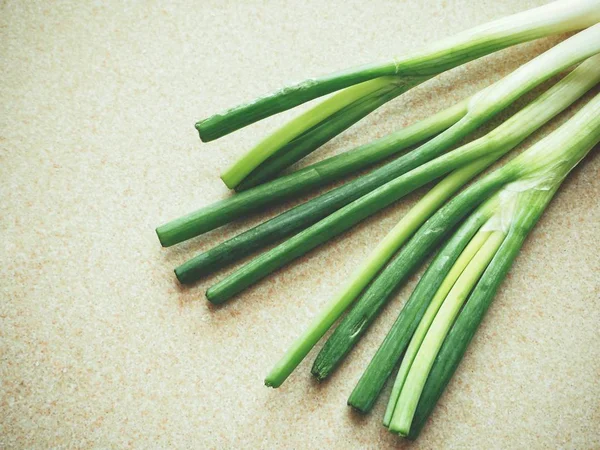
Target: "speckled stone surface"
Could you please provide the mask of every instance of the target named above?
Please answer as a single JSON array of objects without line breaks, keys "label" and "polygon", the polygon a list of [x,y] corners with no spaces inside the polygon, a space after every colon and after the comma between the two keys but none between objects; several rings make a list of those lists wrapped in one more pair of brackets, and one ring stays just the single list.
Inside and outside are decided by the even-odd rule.
[{"label": "speckled stone surface", "polygon": [[[471,449],[600,448],[600,205],[600,156],[592,155],[571,174],[523,249],[421,438],[412,445],[390,434],[380,424],[386,400],[381,399],[370,417],[357,417],[344,403],[419,276],[413,277],[330,381],[318,386],[308,376],[314,352],[279,390],[266,389],[261,381],[279,357],[371,249],[422,194],[418,192],[280,271],[220,309],[209,307],[202,294],[224,271],[185,290],[177,285],[171,270],[190,256],[290,206],[291,202],[170,249],[161,249],[153,229],[165,221],[229,195],[217,175],[244,150],[295,113],[282,114],[211,143],[201,144],[193,127],[194,121],[297,80],[354,65],[385,59],[488,20],[542,4],[544,0],[321,1],[71,2],[29,2],[0,0],[0,230],[0,448],[211,448],[362,449],[366,448]],[[522,45],[454,70],[390,103],[308,158],[307,163],[371,140],[424,117],[477,91],[560,40],[564,35]]]}]

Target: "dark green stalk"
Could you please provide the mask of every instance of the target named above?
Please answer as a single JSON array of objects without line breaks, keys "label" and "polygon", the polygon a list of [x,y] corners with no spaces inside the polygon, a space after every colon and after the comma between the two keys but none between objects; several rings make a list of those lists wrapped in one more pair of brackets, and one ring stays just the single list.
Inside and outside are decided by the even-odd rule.
[{"label": "dark green stalk", "polygon": [[416,439],[434,408],[437,402],[462,359],[467,348],[496,293],[498,288],[505,277],[531,229],[535,226],[554,193],[556,186],[552,192],[535,192],[532,197],[537,197],[535,201],[528,204],[528,207],[521,210],[521,217],[517,218],[508,235],[473,291],[445,340],[437,356],[422,393],[410,428],[409,439]]},{"label": "dark green stalk", "polygon": [[[440,285],[458,257],[475,234],[488,218],[490,214],[489,208],[480,207],[478,211],[470,216],[439,252],[424,274],[410,297],[402,309],[398,317],[359,381],[348,400],[348,404],[362,413],[368,413],[372,408],[387,380],[390,376],[407,346],[420,320]],[[385,269],[380,276],[385,277]],[[379,284],[377,280],[372,285]],[[405,260],[408,256],[402,256]]]},{"label": "dark green stalk", "polygon": [[395,75],[393,66],[372,64],[351,69],[346,71],[338,72],[314,79],[309,79],[293,86],[289,86],[251,102],[237,106],[222,113],[214,115],[202,121],[196,122],[196,127],[203,142],[209,142],[260,120],[295,107],[306,102],[342,89],[373,79],[388,75]]},{"label": "dark green stalk", "polygon": [[266,160],[246,177],[235,189],[239,193],[255,186],[262,184],[274,178],[282,171],[323,145],[382,105],[408,90],[411,86],[396,87],[391,87],[372,93],[344,108],[331,116],[327,119],[284,146],[273,155]]}]

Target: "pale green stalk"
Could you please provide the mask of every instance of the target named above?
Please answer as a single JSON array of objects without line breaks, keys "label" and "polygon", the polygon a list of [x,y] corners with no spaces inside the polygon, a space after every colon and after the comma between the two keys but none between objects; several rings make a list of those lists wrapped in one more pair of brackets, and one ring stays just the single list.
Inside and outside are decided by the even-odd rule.
[{"label": "pale green stalk", "polygon": [[467,114],[461,121],[467,122],[472,120],[482,123],[487,116],[495,114],[503,109],[525,93],[557,73],[600,52],[600,23],[583,31],[560,43],[494,84],[473,96],[470,102]]},{"label": "pale green stalk", "polygon": [[399,397],[398,403],[390,421],[390,430],[405,436],[409,433],[413,415],[428,374],[435,358],[454,320],[467,297],[485,270],[503,241],[506,235],[504,231],[495,231],[490,234],[485,243],[477,252],[468,264],[448,294],[436,315],[423,341],[413,362]]},{"label": "pale green stalk", "polygon": [[221,179],[231,189],[235,188],[241,181],[257,167],[280,148],[307,130],[317,125],[331,115],[359,99],[376,91],[393,86],[401,81],[393,77],[383,77],[364,82],[346,89],[336,94],[300,115],[272,133],[243,155],[221,174]]}]

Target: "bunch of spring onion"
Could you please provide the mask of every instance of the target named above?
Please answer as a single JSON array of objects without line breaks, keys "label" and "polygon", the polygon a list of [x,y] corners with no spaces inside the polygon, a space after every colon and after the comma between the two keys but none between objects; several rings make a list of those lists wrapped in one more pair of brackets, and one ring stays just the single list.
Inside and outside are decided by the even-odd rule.
[{"label": "bunch of spring onion", "polygon": [[[201,121],[196,125],[204,142],[213,140],[261,119],[337,90],[341,91],[292,121],[266,138],[239,159],[222,176],[228,186],[240,188],[237,180],[243,179],[250,184],[250,178],[270,179],[259,174],[265,167],[275,165],[280,170],[326,142],[382,104],[391,99],[388,90],[398,88],[397,95],[416,85],[416,79],[423,81],[447,70],[509,46],[546,36],[586,28],[600,21],[600,0],[561,0],[556,2],[482,25],[431,45],[419,52],[384,63],[352,69],[295,85]],[[267,206],[325,184],[373,164],[437,134],[462,118],[466,112],[466,105],[462,104],[378,142],[328,161],[326,165],[318,165],[258,186],[158,227],[156,231],[163,246],[171,246],[226,224],[245,214],[261,211]],[[380,175],[366,187],[353,185],[341,200],[328,198],[321,201],[315,212],[304,212],[298,221],[281,219],[276,223],[286,222],[277,229],[274,239],[279,239],[305,227],[353,200],[386,181],[446,151],[446,147],[419,153],[384,175]],[[266,244],[258,243],[253,246],[244,244],[240,250],[246,254]],[[390,84],[383,92],[373,84]],[[257,241],[268,239],[258,232]]]},{"label": "bunch of spring onion", "polygon": [[[269,386],[279,387],[325,333],[409,238],[413,237],[396,257],[369,287],[329,339],[317,357],[312,372],[319,379],[326,378],[359,339],[398,286],[430,253],[445,235],[455,226],[462,216],[447,217],[443,208],[438,210],[449,198],[467,182],[513,148],[549,120],[574,102],[600,81],[600,56],[596,55],[585,62],[550,89],[523,109],[486,135],[444,155],[423,166],[426,171],[432,167],[457,168],[418,202],[390,232],[368,257],[338,294],[329,302],[303,335],[298,338],[265,380]],[[493,93],[495,87],[514,77],[518,71],[488,88],[487,93]],[[542,55],[520,69],[529,69],[546,55]],[[401,183],[412,178],[410,172],[394,182]],[[467,164],[454,166],[453,162],[464,156]],[[354,203],[334,213],[341,216]],[[427,232],[422,232],[418,228],[427,221]],[[464,208],[475,207],[474,203],[466,204]],[[379,190],[375,190],[369,196],[376,196]],[[486,90],[480,98],[486,98]]]},{"label": "bunch of spring onion", "polygon": [[384,423],[393,432],[413,438],[417,436],[461,359],[483,316],[528,234],[540,217],[566,176],[600,140],[600,94],[597,94],[568,121],[554,132],[502,167],[474,184],[453,199],[419,230],[420,235],[426,234],[438,216],[464,215],[464,209],[473,210],[439,252],[420,281],[350,397],[349,404],[361,411],[369,410],[383,383],[404,353],[385,414]]},{"label": "bunch of spring onion", "polygon": [[[212,303],[221,303],[303,254],[334,237],[414,190],[488,153],[485,142],[481,140],[444,154],[452,146],[524,94],[549,78],[600,51],[600,26],[596,25],[576,34],[518,69],[508,76],[476,95],[466,103],[463,114],[454,124],[416,149],[367,174],[287,211],[202,253],[176,269],[177,278],[184,283],[195,281],[200,277],[255,250],[296,232],[292,237],[270,250],[258,256],[207,290],[206,296]],[[500,145],[513,147],[526,137],[521,131],[528,129],[517,126],[517,133],[509,132]],[[212,217],[213,208],[220,209],[221,202],[204,209],[199,215]],[[241,193],[224,201],[226,209],[232,204],[239,204]],[[266,184],[258,188],[270,193]],[[311,168],[307,168],[309,176],[314,176]],[[255,190],[245,193],[251,196]],[[322,172],[317,168],[317,176]],[[357,149],[363,152],[365,147]]]},{"label": "bunch of spring onion", "polygon": [[[493,295],[528,233],[566,175],[600,139],[599,98],[595,98],[563,127],[513,160],[456,195],[462,187],[600,82],[600,16],[600,0],[572,0],[557,2],[480,26],[432,45],[422,51],[387,63],[367,66],[300,83],[197,123],[202,141],[215,139],[256,121],[335,91],[340,91],[265,138],[222,174],[223,181],[238,194],[157,228],[162,246],[171,246],[279,202],[394,156],[394,160],[371,172],[285,212],[202,253],[174,270],[180,282],[190,283],[272,243],[289,238],[255,258],[207,290],[206,296],[212,303],[222,303],[274,271],[429,182],[445,177],[405,216],[358,269],[354,277],[295,342],[264,381],[270,386],[279,387],[332,325],[354,303],[318,355],[311,372],[319,379],[327,378],[356,343],[400,284],[444,239],[448,239],[428,269],[351,396],[348,404],[367,413],[406,349],[384,422],[394,432],[415,438],[458,363]],[[427,119],[357,148],[280,177],[279,173],[391,99],[446,70],[511,45],[551,34],[586,28],[475,95]],[[454,150],[449,149],[529,91],[554,76],[576,66],[566,77],[488,134]],[[422,144],[409,152],[401,153],[415,144]]]}]

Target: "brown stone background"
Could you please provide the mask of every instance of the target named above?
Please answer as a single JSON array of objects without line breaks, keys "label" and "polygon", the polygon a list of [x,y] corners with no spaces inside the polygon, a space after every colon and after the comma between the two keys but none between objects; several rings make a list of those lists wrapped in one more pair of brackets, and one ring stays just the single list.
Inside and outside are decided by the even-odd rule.
[{"label": "brown stone background", "polygon": [[[349,411],[344,402],[418,279],[416,275],[398,295],[334,377],[322,386],[312,382],[308,373],[314,352],[280,390],[266,389],[261,382],[270,368],[375,244],[425,191],[419,191],[253,287],[221,309],[209,308],[202,292],[227,270],[189,289],[178,287],[171,270],[191,256],[293,204],[283,205],[173,248],[162,249],[153,231],[156,225],[229,195],[218,176],[220,171],[267,132],[297,113],[281,114],[209,144],[201,144],[193,127],[196,120],[289,83],[357,64],[386,59],[477,24],[541,4],[545,0],[265,1],[5,1],[0,1],[0,231],[0,448],[423,448],[600,448],[600,229],[600,156],[592,154],[573,172],[526,243],[455,376],[418,443],[410,445],[387,432],[380,424],[386,401],[381,399],[372,415],[362,419]],[[304,164],[369,141],[426,116],[481,89],[560,40],[563,35],[521,45],[456,69],[388,104],[307,159]],[[535,96],[530,94],[502,118]]]}]

